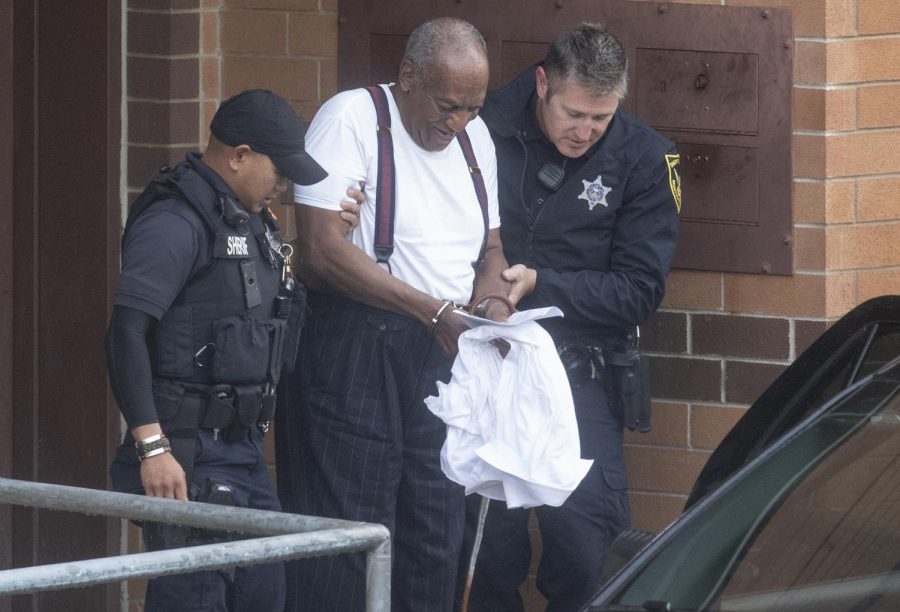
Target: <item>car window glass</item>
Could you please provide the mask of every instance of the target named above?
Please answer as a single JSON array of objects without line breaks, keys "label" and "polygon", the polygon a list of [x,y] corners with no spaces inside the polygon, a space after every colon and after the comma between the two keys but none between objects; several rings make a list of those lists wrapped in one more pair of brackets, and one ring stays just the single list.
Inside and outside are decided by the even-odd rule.
[{"label": "car window glass", "polygon": [[878,327],[877,333],[863,359],[855,379],[859,379],[875,372],[900,354],[900,325],[894,324],[883,324]]},{"label": "car window glass", "polygon": [[[797,611],[900,611],[900,488],[900,400],[896,396],[885,411],[870,420],[851,438],[821,462],[791,493],[768,519],[731,575],[714,609],[724,610]],[[841,419],[841,413],[835,413],[830,419]]]},{"label": "car window glass", "polygon": [[[886,572],[896,591],[879,595],[892,603],[886,608],[860,606],[859,610],[900,610],[900,574],[889,571],[900,564],[900,499],[900,407],[895,382],[872,383],[846,396],[834,409],[764,456],[707,505],[700,508],[615,598],[615,603],[640,606],[649,601],[669,602],[674,610],[830,610],[817,602],[809,607],[797,604],[797,598],[782,608],[775,604],[782,591],[814,598],[802,586],[815,590],[819,582],[831,586],[843,580],[861,580],[864,576],[877,576]],[[864,559],[872,537],[885,541],[892,554],[887,558]],[[819,531],[803,527],[803,521],[825,522],[823,516],[831,519],[832,530]],[[850,574],[840,574],[842,554],[853,560]],[[801,567],[790,580],[785,555]],[[796,536],[788,547],[777,548],[785,534]],[[843,547],[829,557],[832,545]],[[722,599],[710,602],[718,593],[726,594]],[[882,488],[880,495],[870,487]],[[837,606],[835,610],[855,609]]]}]

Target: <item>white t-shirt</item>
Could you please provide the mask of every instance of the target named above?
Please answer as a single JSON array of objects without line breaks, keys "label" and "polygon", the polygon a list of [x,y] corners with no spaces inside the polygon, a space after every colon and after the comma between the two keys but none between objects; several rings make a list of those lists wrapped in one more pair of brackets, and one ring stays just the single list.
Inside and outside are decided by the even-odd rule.
[{"label": "white t-shirt", "polygon": [[[474,276],[472,264],[478,258],[484,235],[484,222],[472,179],[459,142],[453,142],[441,152],[426,151],[414,143],[404,127],[389,86],[384,86],[390,107],[396,183],[395,198],[394,250],[390,260],[391,273],[400,280],[434,297],[464,303],[471,299]],[[369,93],[362,88],[339,93],[324,104],[316,114],[306,135],[305,148],[330,175],[324,180],[311,186],[295,185],[294,200],[299,203],[338,211],[348,188],[365,179],[367,200],[361,209],[360,224],[348,238],[374,260],[374,237],[378,158],[375,108]],[[488,194],[489,228],[499,228],[495,150],[484,121],[477,117],[466,127]]]}]

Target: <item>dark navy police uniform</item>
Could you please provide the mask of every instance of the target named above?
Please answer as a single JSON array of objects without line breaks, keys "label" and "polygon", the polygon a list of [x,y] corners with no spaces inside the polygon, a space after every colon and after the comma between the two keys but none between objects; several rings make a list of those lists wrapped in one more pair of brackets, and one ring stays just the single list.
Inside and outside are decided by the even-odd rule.
[{"label": "dark navy police uniform", "polygon": [[[194,153],[162,178],[177,181],[181,193],[169,193],[133,206],[124,237],[122,273],[114,302],[120,316],[124,312],[152,318],[145,355],[118,355],[117,341],[107,338],[111,384],[130,427],[159,420],[164,432],[172,440],[173,453],[185,469],[195,496],[211,483],[231,491],[225,503],[265,510],[281,509],[268,475],[259,421],[269,420],[266,411],[274,405],[273,386],[282,367],[280,347],[298,324],[279,317],[276,308],[283,263],[277,231],[267,212],[249,215],[247,222],[239,226],[229,225],[221,203],[234,192]],[[161,577],[149,581],[145,604],[147,612],[197,610],[282,612],[284,604],[284,575],[282,563],[236,568],[233,573],[212,571]],[[140,466],[132,437],[128,433],[111,468],[114,489],[141,493]],[[148,383],[133,375],[141,359],[150,359],[154,405],[148,407],[129,400],[135,388]],[[187,532],[185,544],[209,542],[196,532]]]},{"label": "dark navy police uniform", "polygon": [[[565,159],[543,135],[535,117],[536,92],[534,66],[501,90],[490,94],[481,115],[491,130],[497,150],[502,242],[509,265],[522,264],[538,271],[535,290],[518,303],[520,310],[557,305],[566,316],[541,320],[559,347],[570,340],[618,351],[628,347],[627,336],[655,310],[663,297],[665,281],[676,244],[680,193],[675,146],[626,111],[619,108],[600,141],[578,159]],[[614,537],[629,525],[627,483],[623,459],[623,414],[609,402],[609,381],[601,376],[572,388],[583,458],[595,460],[590,472],[567,501],[559,509],[547,506],[535,508],[542,538],[542,551],[536,586],[549,601],[547,612],[574,611],[588,599],[600,576],[607,549]],[[469,612],[497,612],[523,610],[518,588],[526,577],[532,555],[527,529],[529,510],[507,510],[503,502],[492,502],[488,513],[469,604]],[[542,185],[535,176],[549,160],[563,166],[566,176],[556,192]],[[466,567],[480,498],[468,497],[466,550],[462,558]]]}]

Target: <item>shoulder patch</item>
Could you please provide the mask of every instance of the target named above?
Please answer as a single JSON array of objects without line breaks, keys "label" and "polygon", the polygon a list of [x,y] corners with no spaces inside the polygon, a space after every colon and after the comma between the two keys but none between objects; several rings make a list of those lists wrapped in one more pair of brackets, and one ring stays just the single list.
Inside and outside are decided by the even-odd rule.
[{"label": "shoulder patch", "polygon": [[680,175],[678,171],[678,167],[680,163],[680,156],[677,154],[665,154],[665,159],[668,171],[669,186],[674,199],[677,214],[680,214],[682,205],[681,188],[681,182]]}]

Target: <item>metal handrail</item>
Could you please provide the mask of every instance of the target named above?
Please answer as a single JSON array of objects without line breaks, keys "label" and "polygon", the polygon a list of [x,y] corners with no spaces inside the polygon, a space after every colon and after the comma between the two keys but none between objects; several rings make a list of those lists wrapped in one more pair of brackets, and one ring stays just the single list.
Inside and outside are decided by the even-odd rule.
[{"label": "metal handrail", "polygon": [[0,596],[106,583],[135,578],[156,576],[350,552],[367,551],[366,612],[390,612],[390,533],[383,525],[194,502],[157,498],[83,488],[0,478],[0,502],[62,511],[182,525],[270,537],[260,537],[230,542],[0,571]]}]

